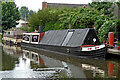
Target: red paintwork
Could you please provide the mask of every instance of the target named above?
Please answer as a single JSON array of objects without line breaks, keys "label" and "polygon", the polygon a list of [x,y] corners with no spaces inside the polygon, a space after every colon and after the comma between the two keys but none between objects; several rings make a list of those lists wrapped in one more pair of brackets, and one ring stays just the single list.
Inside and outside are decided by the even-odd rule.
[{"label": "red paintwork", "polygon": [[120,46],[117,46],[118,50],[120,50]]},{"label": "red paintwork", "polygon": [[113,73],[114,67],[114,63],[113,65],[110,61],[108,64],[108,70],[110,78],[111,77],[115,74]]},{"label": "red paintwork", "polygon": [[99,47],[95,47],[95,49],[99,49]]},{"label": "red paintwork", "polygon": [[44,64],[44,62],[40,56],[39,54],[39,63],[41,67],[42,67],[46,66]]},{"label": "red paintwork", "polygon": [[109,32],[109,47],[115,46],[114,45],[114,33],[113,32]]},{"label": "red paintwork", "polygon": [[93,48],[88,48],[88,50],[91,50]]},{"label": "red paintwork", "polygon": [[81,46],[79,47],[87,47],[98,46],[96,45],[83,45]]},{"label": "red paintwork", "polygon": [[44,33],[45,32],[39,34],[39,41],[38,41],[39,43],[42,38],[44,34]]}]

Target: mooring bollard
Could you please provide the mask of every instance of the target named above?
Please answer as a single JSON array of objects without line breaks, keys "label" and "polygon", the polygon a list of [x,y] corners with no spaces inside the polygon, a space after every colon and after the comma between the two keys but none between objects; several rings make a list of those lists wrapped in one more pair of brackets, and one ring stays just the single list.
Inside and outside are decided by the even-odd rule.
[{"label": "mooring bollard", "polygon": [[109,47],[113,47],[114,45],[114,33],[113,32],[109,32],[109,36],[108,34],[109,38]]}]

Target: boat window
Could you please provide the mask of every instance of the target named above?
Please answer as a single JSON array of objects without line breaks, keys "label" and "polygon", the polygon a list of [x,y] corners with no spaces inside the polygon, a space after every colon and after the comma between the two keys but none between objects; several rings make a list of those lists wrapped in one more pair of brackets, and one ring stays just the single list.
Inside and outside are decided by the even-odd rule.
[{"label": "boat window", "polygon": [[5,34],[7,34],[6,31]]},{"label": "boat window", "polygon": [[33,35],[32,38],[32,42],[38,42],[38,39],[39,35]]},{"label": "boat window", "polygon": [[63,43],[62,42],[62,46],[66,46],[66,45],[70,39],[73,33],[74,32],[68,32],[68,33]]},{"label": "boat window", "polygon": [[34,58],[34,54],[32,54],[32,60]]},{"label": "boat window", "polygon": [[22,40],[29,41],[30,35],[28,35],[24,34],[23,38],[24,39]]},{"label": "boat window", "polygon": [[13,32],[11,32],[11,35],[13,35]]},{"label": "boat window", "polygon": [[8,35],[10,35],[10,32],[8,32]]}]

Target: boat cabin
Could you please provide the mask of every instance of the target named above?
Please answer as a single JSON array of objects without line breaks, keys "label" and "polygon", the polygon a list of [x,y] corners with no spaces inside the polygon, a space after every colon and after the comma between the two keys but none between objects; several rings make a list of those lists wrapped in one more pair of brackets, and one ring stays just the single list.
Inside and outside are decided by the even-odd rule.
[{"label": "boat cabin", "polygon": [[45,34],[43,33],[23,33],[23,38],[22,42],[30,43],[34,44],[38,44],[43,36]]}]

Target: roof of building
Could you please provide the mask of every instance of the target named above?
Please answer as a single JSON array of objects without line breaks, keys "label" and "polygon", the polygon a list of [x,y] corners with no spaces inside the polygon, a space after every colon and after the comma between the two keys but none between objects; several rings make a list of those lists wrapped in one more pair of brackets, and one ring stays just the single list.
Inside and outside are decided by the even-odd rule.
[{"label": "roof of building", "polygon": [[27,23],[29,22],[21,19],[18,21],[15,22],[19,23]]},{"label": "roof of building", "polygon": [[74,4],[62,3],[47,3],[48,5],[52,4],[50,5],[75,5],[82,6],[86,5],[87,6],[89,4]]}]

